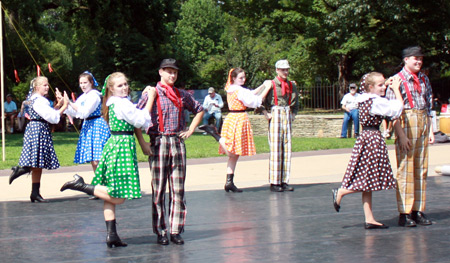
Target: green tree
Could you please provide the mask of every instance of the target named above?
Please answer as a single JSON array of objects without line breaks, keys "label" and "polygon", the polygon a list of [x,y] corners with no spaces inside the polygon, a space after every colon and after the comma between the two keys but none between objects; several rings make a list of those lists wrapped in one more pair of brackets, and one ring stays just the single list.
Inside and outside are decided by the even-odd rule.
[{"label": "green tree", "polygon": [[190,73],[193,78],[189,80],[192,86],[201,86],[206,87],[212,85],[217,85],[218,80],[215,73],[219,70],[224,61],[220,57],[224,52],[224,41],[223,41],[225,25],[225,20],[222,11],[216,2],[212,0],[188,0],[181,5],[180,19],[177,21],[175,31],[175,41],[178,51],[178,57],[182,59],[185,64],[189,64],[191,69]]},{"label": "green tree", "polygon": [[347,0],[259,1],[254,0],[242,1],[229,0],[224,2],[223,7],[226,12],[240,18],[250,29],[247,33],[256,36],[273,36],[270,44],[281,43],[287,44],[285,49],[278,51],[292,61],[293,67],[299,70],[292,75],[300,82],[313,83],[317,77],[331,81],[338,79],[343,93],[349,81],[356,80],[367,71],[377,70],[389,75],[394,73],[401,60],[400,55],[402,48],[413,45],[420,45],[430,53],[426,61],[436,64],[440,71],[448,70],[448,48],[449,24],[442,22],[449,20],[450,2],[441,0],[431,2],[395,0],[391,1]]},{"label": "green tree", "polygon": [[49,74],[51,84],[63,89],[78,90],[77,78],[80,73],[86,70],[92,71],[100,82],[109,74],[115,71],[122,71],[130,77],[133,89],[142,89],[143,85],[158,79],[157,68],[162,58],[173,55],[176,51],[168,44],[173,32],[173,25],[177,17],[176,1],[150,0],[132,0],[128,1],[108,0],[94,1],[90,0],[70,1],[32,0],[16,1],[8,0],[3,2],[4,7],[11,16],[18,31],[23,36],[24,44],[19,38],[17,33],[9,20],[7,29],[9,38],[11,51],[5,57],[5,61],[15,61],[6,65],[5,69],[8,73],[8,83],[14,85],[13,68],[18,68],[22,81],[28,81],[36,72],[35,62],[31,59],[32,55],[38,64],[45,70],[44,66],[51,62],[58,75]]}]

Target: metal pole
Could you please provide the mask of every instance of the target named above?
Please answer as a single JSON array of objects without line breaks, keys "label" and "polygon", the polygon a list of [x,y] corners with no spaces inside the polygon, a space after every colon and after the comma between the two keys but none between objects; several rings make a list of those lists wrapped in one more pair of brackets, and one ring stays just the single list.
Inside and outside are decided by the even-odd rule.
[{"label": "metal pole", "polygon": [[0,76],[1,96],[1,106],[2,126],[2,158],[4,163],[5,161],[5,131],[6,129],[5,124],[4,99],[4,78],[3,57],[3,19],[2,8],[2,3],[0,0]]}]

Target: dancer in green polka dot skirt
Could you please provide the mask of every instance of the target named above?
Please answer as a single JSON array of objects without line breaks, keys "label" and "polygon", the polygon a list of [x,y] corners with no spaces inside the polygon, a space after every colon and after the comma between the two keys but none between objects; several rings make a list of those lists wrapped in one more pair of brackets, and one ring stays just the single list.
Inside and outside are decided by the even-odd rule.
[{"label": "dancer in green polka dot skirt", "polygon": [[91,184],[85,184],[83,178],[77,175],[74,176],[75,180],[67,182],[62,186],[61,191],[68,189],[80,191],[98,197],[104,201],[104,216],[107,228],[107,233],[106,242],[108,247],[128,246],[120,239],[116,231],[116,222],[115,209],[116,205],[122,204],[126,199],[133,199],[141,197],[135,140],[132,132],[136,129],[139,142],[145,154],[149,152],[149,146],[143,139],[140,129],[149,127],[151,119],[149,113],[152,106],[156,93],[155,88],[150,87],[143,91],[150,97],[144,109],[140,110],[136,108],[128,98],[129,90],[126,76],[122,73],[116,72],[107,77],[103,90],[104,94],[103,117],[108,121],[112,136],[108,140],[104,147],[101,159],[95,172],[95,176]]}]

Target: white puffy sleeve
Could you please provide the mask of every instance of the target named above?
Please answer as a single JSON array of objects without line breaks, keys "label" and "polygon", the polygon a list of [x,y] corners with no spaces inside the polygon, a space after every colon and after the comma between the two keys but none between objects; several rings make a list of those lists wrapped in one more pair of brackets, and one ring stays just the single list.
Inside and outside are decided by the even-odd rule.
[{"label": "white puffy sleeve", "polygon": [[124,120],[132,125],[137,128],[142,128],[147,129],[151,124],[151,118],[149,112],[145,108],[141,110],[136,107],[128,98],[111,97],[108,101],[107,105],[115,104],[114,111],[118,119]]},{"label": "white puffy sleeve", "polygon": [[93,90],[89,92],[82,95],[77,99],[75,103],[78,107],[78,111],[76,111],[69,105],[65,113],[71,116],[76,118],[85,119],[89,117],[96,109],[101,102],[101,99],[100,94],[97,90]]},{"label": "white puffy sleeve", "polygon": [[54,109],[50,106],[50,102],[45,98],[41,96],[38,96],[32,106],[35,111],[44,119],[48,122],[52,124],[56,124],[59,123],[60,119],[60,115],[59,111]]},{"label": "white puffy sleeve", "polygon": [[253,93],[251,90],[240,87],[237,92],[238,92],[237,97],[246,107],[252,108],[256,108],[262,105],[262,99],[261,97],[254,94]]},{"label": "white puffy sleeve", "polygon": [[404,104],[399,101],[395,100],[389,100],[385,98],[379,97],[375,97],[373,100],[372,106],[370,112],[371,115],[378,115],[390,117],[395,119],[399,117],[400,117],[401,114],[403,109],[403,105]]}]

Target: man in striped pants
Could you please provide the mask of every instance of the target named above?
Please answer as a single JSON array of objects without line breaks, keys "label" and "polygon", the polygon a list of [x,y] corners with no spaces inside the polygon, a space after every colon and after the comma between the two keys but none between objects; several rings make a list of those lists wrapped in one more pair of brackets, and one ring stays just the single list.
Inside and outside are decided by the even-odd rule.
[{"label": "man in striped pants", "polygon": [[278,60],[275,65],[277,76],[272,80],[267,80],[263,83],[266,87],[271,89],[263,102],[263,112],[269,123],[268,139],[270,148],[269,175],[270,190],[274,192],[294,191],[294,188],[288,185],[290,175],[291,159],[291,135],[292,129],[291,124],[297,114],[299,107],[299,99],[297,85],[292,81],[287,80],[289,73],[290,66],[287,60]]},{"label": "man in striped pants", "polygon": [[[431,85],[427,76],[420,71],[423,64],[423,54],[420,47],[408,47],[403,50],[403,59],[404,67],[397,75],[403,80],[400,89],[404,103],[404,108],[402,116],[398,120],[394,121],[394,128],[397,136],[396,143],[397,171],[396,177],[397,183],[397,202],[398,210],[400,214],[398,224],[405,227],[415,227],[417,224],[422,225],[431,225],[432,223],[424,214],[426,198],[426,181],[428,173],[428,145],[434,143],[434,135],[431,126],[432,92]],[[388,89],[385,96],[390,99],[395,99],[392,89]]]},{"label": "man in striped pants", "polygon": [[[177,89],[174,85],[177,79],[179,67],[174,59],[164,59],[161,63],[159,71],[161,79],[156,85],[157,97],[150,114],[152,123],[148,131],[150,138],[150,150],[149,161],[152,178],[152,200],[153,230],[157,237],[157,243],[161,245],[169,245],[168,230],[170,234],[170,241],[178,245],[183,245],[184,241],[180,234],[184,231],[186,216],[185,184],[186,172],[186,149],[184,141],[191,136],[202,120],[203,114],[203,107],[185,90]],[[167,185],[169,189],[169,226],[166,222],[165,194]],[[191,112],[195,115],[187,130],[184,114],[185,109]],[[141,98],[138,104],[139,109],[146,104],[148,98],[145,94]]]}]

